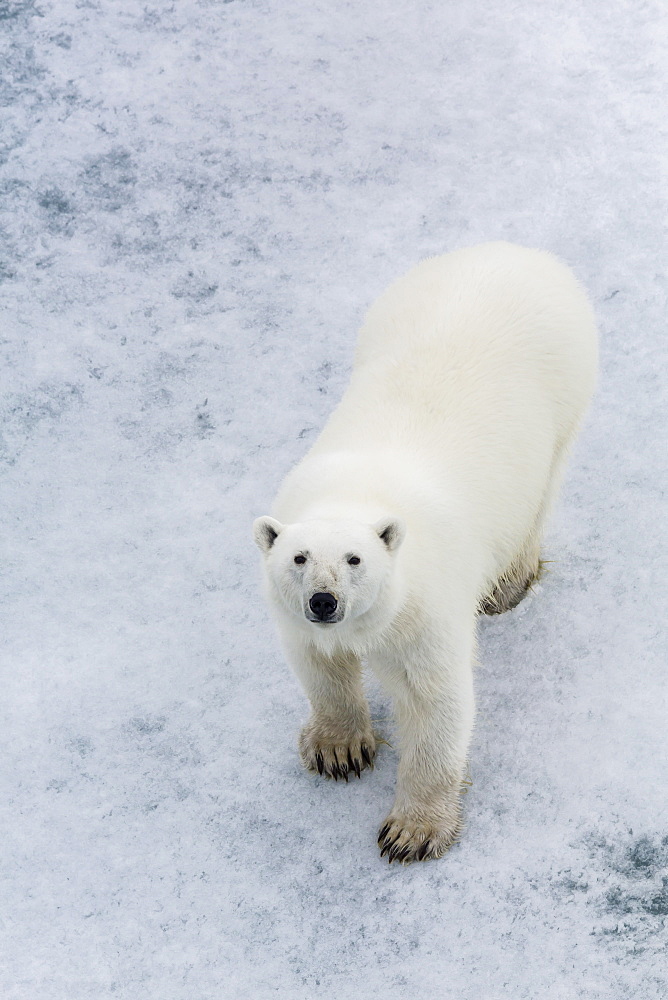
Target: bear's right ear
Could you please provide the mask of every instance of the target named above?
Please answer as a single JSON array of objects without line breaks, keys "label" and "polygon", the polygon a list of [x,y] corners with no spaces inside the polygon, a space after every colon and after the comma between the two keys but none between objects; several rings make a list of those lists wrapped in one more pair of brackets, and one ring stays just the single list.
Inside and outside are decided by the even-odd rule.
[{"label": "bear's right ear", "polygon": [[263,516],[255,520],[253,526],[253,533],[254,541],[262,552],[266,555],[272,547],[278,535],[283,530],[283,525],[275,519],[268,516]]}]

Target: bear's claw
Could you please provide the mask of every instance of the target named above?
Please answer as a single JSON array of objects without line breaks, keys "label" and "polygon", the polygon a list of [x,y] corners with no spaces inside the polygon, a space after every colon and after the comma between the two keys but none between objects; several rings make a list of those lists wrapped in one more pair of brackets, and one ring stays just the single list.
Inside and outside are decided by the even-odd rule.
[{"label": "bear's claw", "polygon": [[459,833],[460,825],[458,819],[452,829],[447,825],[404,820],[397,818],[386,821],[378,834],[378,842],[381,857],[387,855],[389,864],[395,861],[404,864],[441,857],[455,842]]},{"label": "bear's claw", "polygon": [[373,735],[367,735],[363,738],[346,738],[334,741],[318,736],[308,725],[302,732],[299,743],[300,756],[304,766],[322,776],[331,777],[337,782],[340,778],[347,782],[352,772],[360,779],[362,771],[368,768],[372,769],[375,755],[375,740]]},{"label": "bear's claw", "polygon": [[390,827],[390,823],[386,823],[381,829],[378,836],[378,841],[379,845],[389,831]]}]

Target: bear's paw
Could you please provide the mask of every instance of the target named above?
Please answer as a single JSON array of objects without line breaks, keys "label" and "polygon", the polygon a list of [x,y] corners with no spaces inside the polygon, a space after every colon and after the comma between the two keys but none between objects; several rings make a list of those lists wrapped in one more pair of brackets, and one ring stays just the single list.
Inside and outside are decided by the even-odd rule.
[{"label": "bear's paw", "polygon": [[300,733],[299,748],[301,762],[308,770],[337,780],[341,778],[347,782],[353,773],[359,778],[364,769],[373,768],[376,749],[376,740],[371,730],[351,736],[332,733],[331,728],[323,732],[310,722]]},{"label": "bear's paw", "polygon": [[457,840],[462,830],[461,814],[458,806],[453,806],[445,819],[429,820],[423,817],[417,818],[392,812],[387,818],[378,835],[378,843],[382,857],[387,855],[389,864],[396,860],[402,864],[438,858],[445,854]]}]

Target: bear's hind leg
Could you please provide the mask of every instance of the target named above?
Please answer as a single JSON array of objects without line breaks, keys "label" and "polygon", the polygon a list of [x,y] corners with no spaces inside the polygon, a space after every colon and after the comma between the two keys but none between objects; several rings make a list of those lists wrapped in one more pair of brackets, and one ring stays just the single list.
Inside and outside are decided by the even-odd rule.
[{"label": "bear's hind leg", "polygon": [[478,611],[487,615],[501,614],[516,607],[542,575],[544,567],[540,554],[541,541],[546,520],[562,479],[568,448],[568,440],[573,436],[574,428],[569,437],[556,448],[547,485],[533,529],[521,552],[495,583],[490,593],[480,600]]},{"label": "bear's hind leg", "polygon": [[482,599],[479,604],[479,613],[490,615],[498,615],[515,608],[527,594],[534,583],[538,581],[542,575],[543,563],[540,557],[540,539],[532,539],[523,552],[499,578],[489,594]]}]

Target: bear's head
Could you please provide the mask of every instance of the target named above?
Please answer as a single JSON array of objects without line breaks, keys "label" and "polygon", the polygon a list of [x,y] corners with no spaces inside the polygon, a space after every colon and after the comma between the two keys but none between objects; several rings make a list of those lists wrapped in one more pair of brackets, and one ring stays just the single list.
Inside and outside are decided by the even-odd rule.
[{"label": "bear's head", "polygon": [[271,596],[278,606],[310,629],[318,631],[337,630],[362,618],[375,608],[379,610],[395,601],[396,553],[403,540],[405,531],[403,522],[396,518],[385,518],[372,525],[353,520],[315,520],[283,525],[274,518],[263,516],[254,521],[254,539],[264,556],[265,570]]}]

